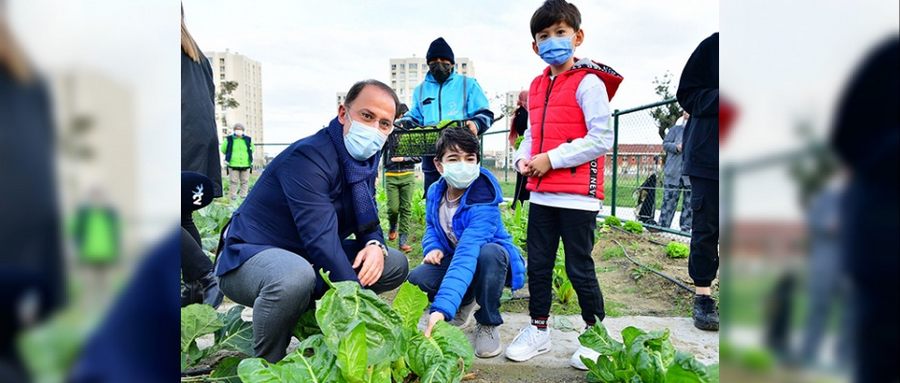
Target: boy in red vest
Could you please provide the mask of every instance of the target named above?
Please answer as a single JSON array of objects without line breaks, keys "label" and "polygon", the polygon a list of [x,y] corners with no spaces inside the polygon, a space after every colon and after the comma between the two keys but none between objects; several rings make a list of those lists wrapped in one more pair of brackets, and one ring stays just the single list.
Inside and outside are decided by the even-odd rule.
[{"label": "boy in red vest", "polygon": [[[531,17],[532,50],[550,65],[531,83],[528,101],[530,125],[517,152],[515,162],[518,171],[528,177],[527,189],[531,191],[528,230],[528,260],[527,271],[530,296],[529,309],[532,323],[522,329],[506,350],[506,357],[514,361],[524,361],[550,350],[550,333],[547,326],[551,303],[551,281],[557,248],[561,237],[565,252],[566,272],[575,288],[584,321],[589,326],[605,317],[603,300],[591,255],[597,216],[603,196],[603,157],[613,146],[613,132],[608,123],[610,116],[609,102],[623,78],[612,68],[585,58],[574,58],[574,49],[584,42],[584,31],[580,29],[581,17],[577,7],[563,0],[547,0]],[[596,359],[598,353],[581,346],[572,356],[570,363],[573,367],[587,370],[580,357]]]}]

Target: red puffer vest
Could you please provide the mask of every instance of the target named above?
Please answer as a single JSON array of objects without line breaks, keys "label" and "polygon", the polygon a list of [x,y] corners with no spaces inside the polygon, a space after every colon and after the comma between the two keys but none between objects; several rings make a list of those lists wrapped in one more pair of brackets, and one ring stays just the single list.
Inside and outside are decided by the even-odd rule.
[{"label": "red puffer vest", "polygon": [[[552,150],[562,144],[587,135],[587,129],[583,112],[576,99],[576,90],[586,74],[596,74],[605,84],[610,101],[614,95],[623,77],[610,67],[596,62],[587,63],[578,63],[572,68],[550,80],[550,67],[545,68],[544,73],[534,79],[530,87],[528,102],[532,141],[531,152],[532,156]],[[603,200],[603,177],[604,161],[601,157],[576,167],[565,169],[553,169],[542,177],[532,177],[528,179],[527,190],[541,192],[567,193],[592,196]]]}]

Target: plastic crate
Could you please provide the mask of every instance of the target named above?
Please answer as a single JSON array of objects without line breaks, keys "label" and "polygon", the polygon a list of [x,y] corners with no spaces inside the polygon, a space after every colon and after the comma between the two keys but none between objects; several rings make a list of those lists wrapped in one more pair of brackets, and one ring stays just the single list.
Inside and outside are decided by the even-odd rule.
[{"label": "plastic crate", "polygon": [[388,138],[386,145],[387,158],[396,156],[409,157],[431,156],[435,155],[435,144],[443,130],[447,128],[463,126],[464,123],[457,121],[453,121],[448,123],[437,126],[422,126],[408,129],[396,128]]}]

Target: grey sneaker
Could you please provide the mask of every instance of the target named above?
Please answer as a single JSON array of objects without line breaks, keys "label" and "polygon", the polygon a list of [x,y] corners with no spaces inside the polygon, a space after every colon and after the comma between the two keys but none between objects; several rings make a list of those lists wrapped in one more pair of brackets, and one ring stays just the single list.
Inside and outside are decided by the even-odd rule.
[{"label": "grey sneaker", "polygon": [[475,328],[475,343],[474,347],[476,356],[480,358],[490,358],[499,355],[502,350],[498,326],[484,325],[478,323]]},{"label": "grey sneaker", "polygon": [[460,307],[457,312],[455,317],[448,323],[459,328],[465,328],[471,325],[472,319],[472,313],[476,306],[476,302],[473,300],[471,303]]}]

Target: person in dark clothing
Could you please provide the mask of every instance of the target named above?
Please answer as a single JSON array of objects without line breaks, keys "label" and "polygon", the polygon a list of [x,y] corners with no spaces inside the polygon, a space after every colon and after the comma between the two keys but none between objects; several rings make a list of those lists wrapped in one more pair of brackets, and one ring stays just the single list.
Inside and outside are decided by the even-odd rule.
[{"label": "person in dark clothing", "polygon": [[[181,171],[201,175],[210,181],[201,193],[210,200],[223,195],[213,99],[214,91],[211,66],[186,28],[182,8],[181,39],[181,113]],[[181,206],[182,245],[184,250],[181,257],[182,273],[185,284],[182,303],[187,304],[203,302],[216,304],[222,300],[214,298],[221,294],[218,289],[212,263],[202,251],[201,237],[191,215],[196,209],[194,204],[186,205]],[[188,186],[183,172],[182,183],[182,193],[188,193],[203,182],[188,178]],[[184,241],[192,239],[197,243],[193,244]]]},{"label": "person in dark clothing", "polygon": [[[386,191],[388,203],[389,233],[388,239],[391,241],[399,239],[398,246],[401,251],[408,252],[413,249],[407,242],[410,231],[409,224],[413,191],[416,178],[414,172],[416,164],[421,162],[421,157],[404,157],[387,154],[384,163],[386,186]],[[405,104],[401,104],[397,114],[398,118],[407,112],[408,108]]]},{"label": "person in dark clothing", "polygon": [[0,135],[9,139],[0,152],[0,243],[4,244],[0,256],[0,336],[0,381],[27,381],[27,375],[16,347],[17,336],[24,328],[35,324],[63,305],[65,296],[64,264],[61,239],[58,235],[61,223],[57,195],[55,160],[56,141],[50,94],[44,81],[32,68],[8,27],[4,4],[0,3],[0,117]]},{"label": "person in dark clothing", "polygon": [[217,308],[223,299],[223,294],[219,288],[217,279],[213,272],[213,266],[212,262],[202,248],[202,243],[200,234],[193,222],[191,216],[194,211],[204,208],[212,202],[212,196],[213,184],[208,178],[201,174],[193,172],[182,172],[181,180],[182,184],[181,196],[182,222],[189,220],[192,225],[183,225],[181,232],[181,263],[182,277],[185,287],[182,292],[181,307],[196,303],[204,303]]},{"label": "person in dark clothing", "polygon": [[[436,125],[447,120],[464,120],[466,127],[476,135],[483,134],[492,124],[494,115],[489,109],[489,103],[482,89],[476,79],[457,73],[454,52],[445,40],[440,37],[430,43],[426,56],[429,70],[423,81],[414,91],[411,108],[401,120],[401,124],[406,125],[406,121],[411,120],[417,125]],[[430,186],[439,179],[440,175],[435,166],[433,156],[422,157],[422,168],[424,175],[424,193],[426,197]]]},{"label": "person in dark clothing", "polygon": [[681,107],[691,116],[683,133],[683,174],[689,176],[692,192],[690,203],[693,214],[689,263],[689,274],[694,281],[695,291],[693,312],[694,324],[698,329],[718,331],[719,325],[718,309],[711,295],[711,285],[717,274],[719,263],[718,245],[719,229],[718,153],[719,125],[719,105],[718,72],[719,36],[718,31],[702,41],[689,58],[682,72],[676,96]]},{"label": "person in dark clothing", "polygon": [[900,117],[896,111],[900,100],[900,77],[897,70],[900,65],[900,40],[894,35],[876,47],[868,56],[851,80],[840,101],[830,145],[847,168],[849,176],[841,213],[844,238],[841,242],[843,265],[853,285],[852,303],[856,309],[853,333],[855,362],[854,382],[896,382],[900,377],[900,371],[896,367],[896,357],[900,348],[900,331],[896,324],[900,314],[900,261],[900,240],[897,235],[900,230],[898,194],[898,178],[900,163]]},{"label": "person in dark clothing", "polygon": [[322,130],[291,145],[274,159],[260,177],[248,196],[233,214],[231,222],[225,229],[223,249],[217,260],[216,271],[224,294],[239,304],[253,307],[254,348],[256,355],[274,363],[284,357],[293,329],[299,318],[328,289],[319,271],[327,272],[331,281],[354,281],[378,293],[396,288],[407,278],[408,261],[404,254],[385,246],[374,195],[381,149],[392,129],[399,100],[391,88],[375,79],[355,83],[348,92],[345,103],[339,106],[338,115]]},{"label": "person in dark clothing", "polygon": [[[512,149],[517,150],[522,138],[528,128],[528,91],[521,91],[518,96],[517,107],[511,120],[509,132],[509,144]],[[516,172],[516,183],[513,200],[510,206],[513,209],[522,204],[530,198],[530,193],[526,187],[528,178]]]},{"label": "person in dark clothing", "polygon": [[215,198],[222,197],[222,172],[220,161],[218,136],[216,130],[214,102],[215,88],[210,64],[188,31],[184,22],[184,15],[182,9],[181,43],[181,170],[196,172],[204,175],[212,181],[213,185],[212,193]]}]

